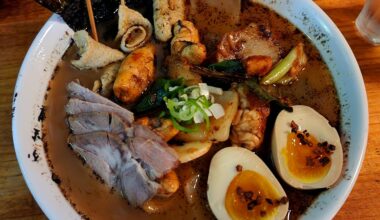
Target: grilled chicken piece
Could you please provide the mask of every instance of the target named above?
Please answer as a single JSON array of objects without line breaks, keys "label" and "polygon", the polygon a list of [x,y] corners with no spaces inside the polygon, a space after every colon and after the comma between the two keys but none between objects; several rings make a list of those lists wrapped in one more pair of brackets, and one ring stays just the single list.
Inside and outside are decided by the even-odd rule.
[{"label": "grilled chicken piece", "polygon": [[272,38],[266,34],[268,32],[263,28],[258,27],[255,23],[251,23],[246,27],[242,29],[235,31],[230,32],[225,34],[222,39],[217,48],[217,52],[216,57],[219,62],[224,60],[237,59],[245,59],[252,56],[263,56],[272,58],[272,63],[276,63],[279,59],[279,56],[281,52],[281,48],[275,44]]},{"label": "grilled chicken piece", "polygon": [[263,76],[265,75],[271,70],[273,61],[272,62],[272,58],[268,56],[263,56],[260,55],[256,56],[251,56],[243,60],[243,64],[246,71],[246,74],[249,76],[255,76],[255,75],[259,76]]},{"label": "grilled chicken piece", "polygon": [[126,52],[130,52],[144,45],[150,38],[152,34],[152,26],[149,20],[143,17],[139,12],[129,8],[124,5],[120,5],[118,12],[119,17],[118,26],[118,33],[116,39],[121,39],[120,47],[122,51]]},{"label": "grilled chicken piece", "polygon": [[247,88],[240,85],[237,89],[239,96],[239,109],[232,123],[232,128],[231,132],[230,139],[232,143],[246,148],[250,150],[254,150],[258,148],[263,142],[267,119],[269,115],[270,111],[269,105],[261,100],[253,94],[249,93]]},{"label": "grilled chicken piece", "polygon": [[159,41],[165,42],[172,38],[172,30],[173,26],[177,21],[185,19],[185,0],[153,0],[153,14],[155,34],[156,39],[161,40]]},{"label": "grilled chicken piece", "polygon": [[117,182],[117,177],[119,173],[119,167],[120,165],[122,152],[121,149],[125,148],[122,143],[118,137],[108,133],[104,132],[94,132],[92,133],[76,135],[70,135],[68,139],[68,143],[72,146],[73,150],[79,154],[86,162],[89,166],[92,169],[103,179],[108,186],[112,187],[116,186]]},{"label": "grilled chicken piece", "polygon": [[171,54],[178,56],[188,63],[198,65],[202,63],[206,58],[206,49],[205,45],[201,44],[199,38],[199,34],[193,23],[189,21],[183,21],[179,20],[174,26],[174,36],[171,42]]},{"label": "grilled chicken piece", "polygon": [[77,68],[81,70],[84,69],[94,69],[105,66],[109,64],[124,59],[124,54],[118,50],[109,47],[98,42],[91,38],[85,30],[75,32],[73,38],[75,43],[79,50],[78,53],[80,56],[80,60],[73,60],[71,63]]},{"label": "grilled chicken piece", "polygon": [[138,49],[134,51],[126,57],[123,61],[121,65],[117,76],[113,86],[113,90],[116,97],[126,104],[134,103],[142,94],[151,83],[154,78],[154,58],[155,50],[154,45],[150,44],[146,46]]},{"label": "grilled chicken piece", "polygon": [[123,140],[127,138],[126,130],[129,126],[123,122],[123,121],[120,117],[113,113],[103,112],[84,112],[86,113],[81,113],[73,115],[68,116],[67,121],[70,128],[73,134],[81,134],[94,132],[99,131],[103,131],[115,134],[119,136]]}]

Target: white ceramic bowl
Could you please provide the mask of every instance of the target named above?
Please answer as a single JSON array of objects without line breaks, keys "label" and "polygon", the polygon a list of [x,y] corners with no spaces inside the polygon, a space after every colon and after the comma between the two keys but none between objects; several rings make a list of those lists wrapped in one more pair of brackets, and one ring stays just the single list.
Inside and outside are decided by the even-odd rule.
[{"label": "white ceramic bowl", "polygon": [[[348,44],[336,26],[320,8],[313,1],[299,0],[255,0],[268,6],[291,22],[307,35],[320,51],[322,56],[327,63],[333,75],[341,104],[342,116],[341,127],[344,134],[343,141],[349,141],[348,160],[343,177],[335,187],[321,194],[318,198],[302,217],[304,219],[330,219],[337,213],[349,194],[357,178],[365,153],[368,131],[368,111],[367,98],[361,73],[356,60]],[[53,15],[43,27],[33,42],[23,62],[16,85],[14,94],[12,128],[15,150],[21,171],[28,186],[35,199],[49,219],[80,219],[80,217],[65,198],[56,184],[52,181],[51,172],[47,163],[43,147],[35,132],[41,128],[38,118],[48,84],[57,63],[69,45],[73,32],[57,15]],[[39,160],[35,162],[32,156],[34,149],[39,156]],[[37,137],[34,142],[33,136]]]}]

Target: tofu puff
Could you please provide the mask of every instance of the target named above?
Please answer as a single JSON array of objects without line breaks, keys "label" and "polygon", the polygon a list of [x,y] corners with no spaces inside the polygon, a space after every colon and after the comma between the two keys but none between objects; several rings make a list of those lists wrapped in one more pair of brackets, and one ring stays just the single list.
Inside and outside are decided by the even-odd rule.
[{"label": "tofu puff", "polygon": [[123,59],[125,56],[123,53],[115,49],[113,49],[94,40],[89,35],[85,30],[75,32],[73,37],[75,44],[78,48],[78,53],[80,56],[80,60],[73,60],[71,63],[77,68],[81,70],[84,69],[94,69],[98,68],[103,67],[109,64]]},{"label": "tofu puff", "polygon": [[113,88],[114,93],[117,98],[126,104],[134,103],[142,94],[154,79],[154,60],[155,48],[153,44],[149,44],[141,48],[137,49],[128,55],[123,61],[118,72],[118,74],[114,83]]},{"label": "tofu puff", "polygon": [[118,33],[116,37],[117,40],[121,39],[120,45],[120,49],[125,52],[130,52],[138,48],[143,46],[150,38],[152,34],[152,26],[148,19],[144,18],[138,11],[133,10],[122,4],[119,6],[118,17],[119,15],[118,28]]}]

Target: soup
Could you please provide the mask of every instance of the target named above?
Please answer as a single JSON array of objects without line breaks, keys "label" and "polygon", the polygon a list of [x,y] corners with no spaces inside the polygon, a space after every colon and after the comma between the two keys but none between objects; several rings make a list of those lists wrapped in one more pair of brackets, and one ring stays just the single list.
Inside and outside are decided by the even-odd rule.
[{"label": "soup", "polygon": [[[68,103],[67,85],[71,82],[79,80],[80,84],[88,88],[92,88],[95,81],[99,79],[107,67],[87,70],[80,70],[72,65],[71,61],[77,58],[78,47],[72,45],[66,52],[62,60],[58,65],[50,83],[46,104],[46,118],[43,124],[45,148],[55,181],[58,183],[63,193],[73,206],[84,218],[95,219],[119,219],[123,218],[144,219],[212,219],[216,218],[211,209],[207,192],[213,186],[208,185],[210,163],[215,154],[221,150],[238,142],[229,138],[225,141],[213,143],[211,148],[203,155],[196,159],[180,164],[174,170],[178,177],[180,186],[177,191],[167,198],[160,198],[156,201],[160,209],[159,213],[149,214],[142,209],[133,207],[128,204],[128,200],[122,196],[117,189],[108,187],[105,182],[85,161],[80,159],[75,151],[68,144],[68,138],[71,132],[67,124],[67,113],[64,106]],[[191,6],[187,5],[187,18],[198,29],[201,43],[205,45],[207,52],[207,59],[199,64],[201,71],[210,64],[215,62],[215,54],[211,51],[218,51],[222,41],[226,34],[243,29],[254,23],[267,38],[275,39],[275,45],[280,45],[279,60],[283,60],[297,43],[302,43],[304,52],[307,56],[307,61],[294,81],[283,85],[272,83],[261,86],[267,93],[292,106],[303,105],[311,107],[322,115],[335,127],[339,127],[340,109],[335,87],[329,70],[314,45],[308,41],[307,37],[286,20],[264,6],[243,1],[240,16],[237,22],[226,14],[213,7],[200,3],[194,8],[190,10]],[[285,191],[291,219],[295,219],[305,212],[319,194],[326,189],[317,187],[310,190],[299,189],[284,181],[272,160],[272,131],[276,128],[275,121],[281,109],[270,104],[270,112],[266,116],[262,142],[251,149],[261,158],[274,174]],[[167,76],[168,67],[165,60],[170,54],[170,44],[152,40],[155,48],[155,78]],[[109,36],[118,24],[115,19],[99,25],[99,30],[101,42],[116,48],[115,42]],[[208,85],[224,88],[229,87],[231,83],[203,76]],[[131,109],[131,103],[125,104],[113,94],[109,99]],[[182,145],[185,139],[175,139],[168,142],[170,146]],[[193,192],[190,199],[186,188],[190,178],[192,182]],[[151,117],[152,114],[136,113],[135,118]],[[256,97],[247,97],[248,101],[259,102]],[[237,60],[242,57],[236,57],[232,60]],[[235,134],[239,140],[239,134]]]}]

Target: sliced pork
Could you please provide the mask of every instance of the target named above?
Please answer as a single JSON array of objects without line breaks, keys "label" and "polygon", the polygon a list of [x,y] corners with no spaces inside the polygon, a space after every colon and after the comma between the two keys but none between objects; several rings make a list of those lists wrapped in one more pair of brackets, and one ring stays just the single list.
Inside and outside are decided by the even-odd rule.
[{"label": "sliced pork", "polygon": [[74,135],[70,135],[68,139],[68,143],[72,146],[73,150],[79,154],[86,162],[105,182],[108,186],[113,187],[115,186],[117,181],[121,159],[122,154],[121,149],[125,148],[119,138],[111,134],[104,132],[93,132],[93,133]]},{"label": "sliced pork", "polygon": [[[83,101],[95,103],[102,104],[109,106],[115,109],[115,111],[122,113],[123,118],[126,122],[131,123],[135,120],[134,119],[133,113],[113,102],[108,99],[101,96],[101,95],[97,94],[73,81],[67,85],[67,90],[70,98],[75,98],[79,99]],[[101,109],[98,111],[102,111]]]},{"label": "sliced pork", "polygon": [[178,157],[175,151],[167,145],[167,143],[162,140],[162,138],[145,126],[139,125],[134,125],[134,137],[130,138],[128,144],[131,150],[133,157],[140,159],[144,162],[146,170],[150,177],[156,179],[161,177],[179,165]]},{"label": "sliced pork", "polygon": [[66,105],[65,109],[67,114],[73,115],[82,113],[95,112],[104,112],[113,113],[119,116],[124,122],[129,124],[130,122],[130,113],[128,110],[121,108],[116,108],[110,105],[104,104],[96,103],[85,101],[75,98],[71,98]]},{"label": "sliced pork", "polygon": [[126,137],[126,130],[128,127],[119,116],[113,113],[105,112],[84,112],[73,115],[68,116],[67,119],[68,124],[73,134],[81,134],[99,131],[103,131],[115,134],[119,136],[123,141]]},{"label": "sliced pork", "polygon": [[138,206],[142,206],[144,202],[150,199],[157,194],[158,189],[161,188],[159,184],[149,179],[145,171],[137,161],[132,158],[127,158],[123,162],[120,171],[120,175],[119,186],[122,193],[124,197],[126,197],[130,204],[135,207]]}]

